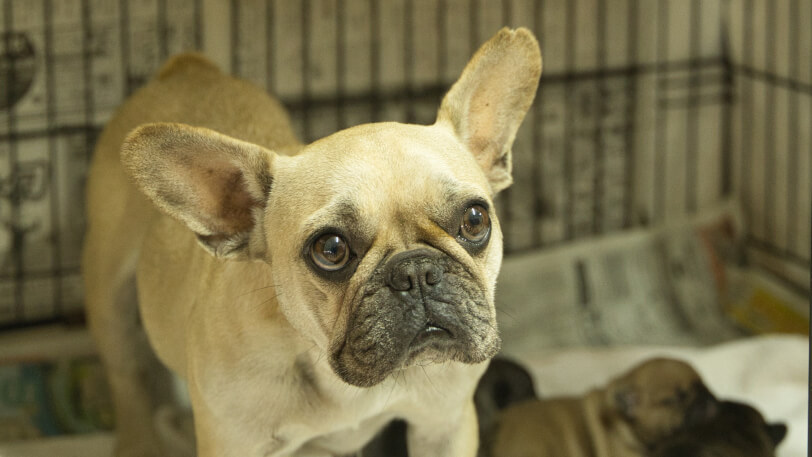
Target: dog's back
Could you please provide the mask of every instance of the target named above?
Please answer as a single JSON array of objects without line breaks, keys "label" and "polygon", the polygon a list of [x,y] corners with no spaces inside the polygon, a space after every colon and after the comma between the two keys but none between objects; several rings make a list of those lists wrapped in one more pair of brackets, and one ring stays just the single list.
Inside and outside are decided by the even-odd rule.
[{"label": "dog's back", "polygon": [[[161,391],[168,390],[159,373],[165,372],[156,361],[140,327],[136,299],[135,270],[145,239],[154,223],[167,219],[130,181],[121,165],[120,150],[126,135],[139,125],[154,122],[180,122],[208,128],[283,152],[293,152],[299,147],[286,114],[280,104],[256,87],[222,73],[215,65],[197,54],[184,54],[171,59],[151,82],[131,97],[117,111],[100,136],[89,171],[87,189],[87,227],[82,263],[89,327],[98,344],[106,348],[101,355],[109,372],[123,375],[111,377],[111,388],[120,394],[113,397],[129,396],[135,400],[125,405],[115,405],[118,427],[144,428],[146,424],[129,421],[129,417],[144,417],[128,408],[154,409],[153,400],[161,396],[143,391],[143,383],[133,382],[133,374],[150,380],[147,384]],[[151,445],[144,443],[119,443],[120,447],[141,448]],[[182,309],[167,309],[165,319],[172,322],[172,312],[183,313]],[[189,237],[193,235],[179,228],[178,237]]]},{"label": "dog's back", "polygon": [[89,305],[93,307],[97,286],[108,287],[101,279],[124,264],[132,265],[145,230],[149,223],[158,213],[154,205],[129,182],[120,163],[120,148],[127,134],[138,125],[154,122],[180,122],[207,128],[280,151],[295,149],[299,144],[292,132],[288,118],[281,105],[256,87],[222,73],[215,65],[196,54],[184,54],[170,60],[151,83],[141,89],[120,108],[100,136],[89,171],[87,189],[88,225],[83,262]]},{"label": "dog's back", "polygon": [[518,403],[509,407],[502,413],[496,435],[491,449],[493,457],[537,457],[572,456],[589,457],[599,455],[606,447],[602,432],[598,430],[602,425],[594,423],[599,417],[599,393],[591,392],[583,397],[561,397],[543,400],[532,400]]}]

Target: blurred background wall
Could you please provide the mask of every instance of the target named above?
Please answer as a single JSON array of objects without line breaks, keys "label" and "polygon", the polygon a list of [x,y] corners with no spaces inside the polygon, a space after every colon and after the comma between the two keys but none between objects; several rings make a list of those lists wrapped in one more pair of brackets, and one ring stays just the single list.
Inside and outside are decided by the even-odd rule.
[{"label": "blurred background wall", "polygon": [[544,71],[539,92],[514,145],[514,186],[499,197],[508,255],[678,219],[731,199],[742,207],[748,255],[755,264],[798,291],[809,291],[812,130],[812,0],[431,0],[0,0],[0,327],[73,319],[82,314],[82,293],[78,267],[84,225],[83,179],[96,137],[119,103],[146,82],[167,56],[186,50],[201,50],[227,70],[277,94],[290,110],[300,138],[310,141],[352,124],[380,120],[432,123],[440,99],[476,48],[502,26],[526,26],[535,32],[543,49]]}]

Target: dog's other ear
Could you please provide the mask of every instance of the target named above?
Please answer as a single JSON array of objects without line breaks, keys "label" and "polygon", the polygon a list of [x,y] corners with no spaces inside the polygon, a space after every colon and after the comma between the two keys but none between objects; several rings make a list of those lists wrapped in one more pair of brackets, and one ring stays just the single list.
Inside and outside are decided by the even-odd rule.
[{"label": "dog's other ear", "polygon": [[207,129],[169,123],[146,124],[132,131],[125,140],[121,153],[122,163],[137,185],[162,211],[184,223],[196,234],[200,244],[215,256],[227,258],[248,258],[260,256],[264,251],[264,236],[260,226],[271,185],[275,154],[259,146],[232,138]]},{"label": "dog's other ear", "polygon": [[488,178],[494,194],[511,185],[511,147],[518,129],[535,96],[542,68],[541,54],[538,43],[530,31],[523,28],[513,30],[503,28],[479,49],[465,68],[460,78],[445,96],[438,113],[437,123],[450,125],[458,137],[469,149]]},{"label": "dog's other ear", "polygon": [[782,442],[786,435],[788,430],[786,425],[783,423],[771,423],[766,426],[768,435],[774,447],[776,447]]},{"label": "dog's other ear", "polygon": [[636,389],[631,384],[623,383],[619,383],[606,391],[609,396],[608,401],[610,408],[627,420],[633,420],[636,418],[641,401],[640,396]]}]

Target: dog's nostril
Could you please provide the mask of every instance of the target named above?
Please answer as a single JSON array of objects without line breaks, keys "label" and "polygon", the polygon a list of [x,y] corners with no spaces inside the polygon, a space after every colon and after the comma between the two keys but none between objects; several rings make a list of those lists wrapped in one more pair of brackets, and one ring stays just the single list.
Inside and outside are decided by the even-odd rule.
[{"label": "dog's nostril", "polygon": [[441,282],[443,274],[442,270],[438,267],[434,265],[429,265],[429,266],[426,272],[425,277],[426,284],[431,285],[435,285]]},{"label": "dog's nostril", "polygon": [[390,281],[390,285],[397,291],[406,291],[411,290],[412,286],[412,282],[410,277],[406,276],[407,277],[394,278]]},{"label": "dog's nostril", "polygon": [[416,251],[409,251],[398,254],[391,259],[387,265],[387,283],[392,290],[399,291],[409,291],[418,289],[429,286],[435,286],[442,281],[444,272],[441,266],[437,265],[437,259],[428,255],[424,254],[422,250]]}]

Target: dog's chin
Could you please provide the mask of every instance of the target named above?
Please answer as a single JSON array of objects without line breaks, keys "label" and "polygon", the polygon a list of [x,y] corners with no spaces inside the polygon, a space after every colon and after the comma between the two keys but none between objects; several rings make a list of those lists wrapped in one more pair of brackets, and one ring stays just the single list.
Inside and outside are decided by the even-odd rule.
[{"label": "dog's chin", "polygon": [[330,363],[336,375],[346,383],[359,387],[369,388],[381,383],[391,376],[395,376],[399,370],[406,369],[413,366],[425,366],[431,364],[437,364],[453,361],[469,364],[477,364],[487,361],[497,354],[501,346],[501,341],[496,333],[482,337],[482,342],[488,342],[481,347],[473,348],[461,343],[445,330],[433,328],[419,330],[410,344],[396,357],[381,357],[378,362],[371,365],[365,364],[361,365],[351,351],[347,348],[334,352],[330,359]]}]

